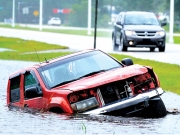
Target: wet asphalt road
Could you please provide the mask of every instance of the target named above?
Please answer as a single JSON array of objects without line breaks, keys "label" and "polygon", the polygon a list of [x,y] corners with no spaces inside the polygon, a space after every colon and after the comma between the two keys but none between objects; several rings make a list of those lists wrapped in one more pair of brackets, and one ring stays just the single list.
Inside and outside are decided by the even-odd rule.
[{"label": "wet asphalt road", "polygon": [[[70,116],[66,115],[59,115],[47,112],[45,113],[36,112],[32,110],[23,110],[16,108],[8,108],[6,105],[6,91],[8,76],[13,72],[26,66],[34,64],[33,62],[11,61],[6,61],[0,60],[0,70],[1,74],[0,79],[0,98],[1,102],[0,107],[0,134],[35,134],[33,135],[40,134],[48,135],[51,134],[69,134],[73,135],[82,134],[95,134],[99,135],[104,134],[116,135],[123,134],[180,134],[180,112],[179,114],[180,106],[180,96],[173,93],[167,92],[161,96],[169,113],[166,117],[157,119],[148,119],[136,117],[127,118],[123,117],[105,116],[96,116],[74,115]],[[174,51],[179,49],[175,48],[175,50],[169,49],[164,53],[160,53],[156,51],[152,53],[147,52],[147,50],[132,50],[126,53],[134,55],[140,55],[137,57],[142,57],[146,58],[150,54],[152,58],[158,56],[157,58],[161,61],[161,57],[167,57],[164,60],[168,59],[168,63],[179,63],[178,57],[178,53],[174,53]],[[41,34],[45,36],[39,36],[38,32],[27,32],[27,34],[22,34],[25,32],[19,32],[15,31],[10,33],[16,34],[13,36],[20,34],[24,38],[47,42],[52,43],[63,42],[65,46],[65,43],[63,37],[59,37],[59,39],[57,35],[52,36],[51,40],[49,40],[49,34]],[[80,46],[80,41],[75,38],[70,42],[74,43],[72,47],[69,48],[76,49],[84,49],[88,46]],[[110,51],[111,46],[103,47],[100,45],[105,51]],[[176,61],[172,61],[173,57],[176,57]],[[104,41],[102,38],[102,41],[98,39],[98,43]],[[75,44],[80,47],[73,48]],[[84,42],[88,44],[85,37]],[[11,37],[14,34],[9,34]],[[2,36],[2,30],[0,34]],[[162,56],[164,55],[170,55],[168,56]],[[169,56],[175,55],[172,57]]]}]

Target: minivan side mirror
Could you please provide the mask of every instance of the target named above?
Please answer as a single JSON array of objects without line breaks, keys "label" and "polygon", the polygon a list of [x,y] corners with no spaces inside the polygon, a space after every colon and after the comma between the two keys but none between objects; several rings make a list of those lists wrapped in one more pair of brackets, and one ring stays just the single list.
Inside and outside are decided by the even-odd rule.
[{"label": "minivan side mirror", "polygon": [[33,98],[37,97],[42,96],[42,92],[38,90],[39,89],[35,86],[33,87],[27,88],[25,91],[25,97],[28,98]]},{"label": "minivan side mirror", "polygon": [[123,24],[119,21],[117,21],[116,23],[117,25],[121,25]]},{"label": "minivan side mirror", "polygon": [[161,24],[161,26],[165,26],[167,24],[166,21],[162,21]]},{"label": "minivan side mirror", "polygon": [[128,66],[133,65],[133,62],[131,58],[123,58],[125,59],[121,59],[123,60],[121,61],[124,65]]}]

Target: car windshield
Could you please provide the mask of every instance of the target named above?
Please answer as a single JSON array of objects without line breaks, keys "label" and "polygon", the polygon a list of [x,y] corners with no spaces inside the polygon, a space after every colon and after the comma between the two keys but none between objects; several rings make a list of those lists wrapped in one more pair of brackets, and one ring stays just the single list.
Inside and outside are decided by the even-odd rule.
[{"label": "car windshield", "polygon": [[155,15],[151,14],[126,14],[125,19],[125,24],[128,25],[159,25],[159,23]]},{"label": "car windshield", "polygon": [[51,88],[80,79],[91,75],[106,71],[112,69],[120,67],[122,67],[122,65],[120,63],[104,53],[100,51],[90,51],[92,52],[88,52],[73,56],[47,65],[39,68],[38,70],[44,81],[47,87]]}]

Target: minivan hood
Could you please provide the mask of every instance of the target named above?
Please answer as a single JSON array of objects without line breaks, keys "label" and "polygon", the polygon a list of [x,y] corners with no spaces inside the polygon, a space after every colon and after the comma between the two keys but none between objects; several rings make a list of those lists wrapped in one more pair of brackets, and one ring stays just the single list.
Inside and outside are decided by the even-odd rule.
[{"label": "minivan hood", "polygon": [[144,67],[139,65],[131,65],[133,66],[129,66],[121,68],[115,69],[97,74],[87,77],[85,77],[79,80],[63,85],[53,89],[65,89],[69,90],[78,91],[80,90],[92,88],[102,85],[112,82],[120,80],[123,80],[130,77],[146,73],[148,71],[147,68]]},{"label": "minivan hood", "polygon": [[124,29],[127,30],[141,31],[159,31],[164,30],[161,26],[155,25],[124,25]]}]

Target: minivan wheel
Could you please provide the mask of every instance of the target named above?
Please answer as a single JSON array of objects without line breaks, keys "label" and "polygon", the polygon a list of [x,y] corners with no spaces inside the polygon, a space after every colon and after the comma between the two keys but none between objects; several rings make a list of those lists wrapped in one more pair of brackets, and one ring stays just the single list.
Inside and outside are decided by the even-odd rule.
[{"label": "minivan wheel", "polygon": [[112,43],[113,49],[114,51],[119,49],[119,45],[116,44],[115,37],[113,35],[112,39]]},{"label": "minivan wheel", "polygon": [[155,99],[150,100],[149,105],[150,106],[145,109],[144,114],[146,117],[155,118],[163,117],[167,115],[167,111],[165,106],[161,98],[159,97],[157,98],[153,98]]},{"label": "minivan wheel", "polygon": [[161,47],[159,47],[159,52],[164,52],[165,50],[165,46]]},{"label": "minivan wheel", "polygon": [[123,36],[122,38],[121,36],[120,43],[121,51],[127,51],[127,48],[124,44]]}]

